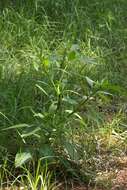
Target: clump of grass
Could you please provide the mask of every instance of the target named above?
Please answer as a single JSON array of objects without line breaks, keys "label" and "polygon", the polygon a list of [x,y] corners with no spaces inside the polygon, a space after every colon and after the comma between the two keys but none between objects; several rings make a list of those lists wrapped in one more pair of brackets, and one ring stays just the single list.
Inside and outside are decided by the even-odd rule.
[{"label": "clump of grass", "polygon": [[26,182],[25,182],[27,185],[27,189],[28,187],[33,190],[37,190],[39,188],[41,190],[46,190],[44,189],[51,190],[56,190],[57,188],[56,184],[53,182],[52,181],[52,177],[51,173],[47,170],[47,166],[43,169],[40,164],[40,162],[39,160],[37,167],[37,168],[34,172],[34,174],[31,174],[29,170],[26,170]]},{"label": "clump of grass", "polygon": [[[20,189],[25,189],[38,190],[36,189],[45,190],[56,190],[58,186],[57,183],[53,182],[55,181],[52,174],[48,169],[48,165],[44,163],[42,165],[42,160],[39,160],[36,164],[36,169],[35,166],[35,162],[33,165],[31,162],[30,167],[30,168],[25,166],[19,167],[16,169],[14,169],[13,167],[13,171],[9,171],[7,164],[8,163],[3,163],[5,164],[1,165],[0,172],[0,188],[3,189],[15,189],[13,190]],[[16,172],[15,175],[14,174],[13,175],[14,171]],[[17,170],[17,173],[16,171],[15,170]],[[34,171],[33,169],[34,168]]]}]

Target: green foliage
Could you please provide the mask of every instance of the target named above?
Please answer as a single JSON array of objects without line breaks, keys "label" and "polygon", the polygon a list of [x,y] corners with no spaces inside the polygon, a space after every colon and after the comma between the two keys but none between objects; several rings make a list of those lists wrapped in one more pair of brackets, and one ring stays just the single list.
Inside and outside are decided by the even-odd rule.
[{"label": "green foliage", "polygon": [[15,159],[15,166],[18,167],[23,166],[21,165],[26,164],[24,163],[28,161],[31,160],[32,157],[30,153],[28,152],[20,152],[22,153],[17,153]]},{"label": "green foliage", "polygon": [[[1,1],[0,24],[0,107],[0,142],[2,155],[0,155],[2,165],[3,155],[6,155],[9,160],[12,155],[11,161],[17,168],[23,166],[28,160],[28,163],[41,159],[53,167],[61,176],[66,175],[86,181],[94,178],[98,170],[97,161],[101,156],[101,152],[112,150],[112,155],[121,150],[125,151],[126,147],[126,129],[122,127],[127,125],[124,116],[126,110],[119,105],[118,101],[122,104],[126,98],[126,37],[127,33],[126,26],[126,8],[127,4],[126,0],[112,0],[93,0],[89,1],[75,0],[49,0],[13,1]],[[26,170],[28,183],[31,184],[31,189],[38,189],[38,184],[42,184],[43,174],[37,173],[38,179],[35,179],[30,171]],[[120,138],[120,142],[115,144],[119,146],[118,151],[114,144],[107,145],[108,137],[112,138],[113,134]],[[116,109],[110,112],[107,108]],[[124,148],[120,149],[124,140]],[[50,178],[50,174],[46,174]]]}]

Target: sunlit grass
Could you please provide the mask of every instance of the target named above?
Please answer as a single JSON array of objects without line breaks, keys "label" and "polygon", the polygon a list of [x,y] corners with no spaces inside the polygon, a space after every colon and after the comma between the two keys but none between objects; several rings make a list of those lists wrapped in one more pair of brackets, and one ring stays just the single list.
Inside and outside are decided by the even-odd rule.
[{"label": "sunlit grass", "polygon": [[[14,158],[17,152],[29,152],[32,158],[36,160],[41,157],[48,157],[49,163],[56,163],[57,167],[53,166],[59,175],[65,177],[67,175],[78,180],[87,181],[95,179],[96,174],[101,168],[105,170],[107,169],[100,166],[104,161],[102,157],[110,154],[110,156],[126,154],[126,107],[123,109],[122,105],[126,99],[126,36],[127,32],[126,27],[126,8],[127,4],[126,0],[118,1],[91,0],[91,1],[72,0],[68,1],[63,0],[41,1],[36,0],[24,3],[17,0],[15,4],[8,1],[4,2],[1,7],[0,18],[0,100],[0,128],[1,132],[0,137],[1,153],[0,155],[2,167],[6,168],[2,161],[3,155],[7,157],[14,167]],[[32,172],[26,171],[26,180],[31,190],[36,190],[41,183],[41,190],[51,187],[46,187],[50,184],[51,174],[40,172],[35,180]],[[6,173],[1,173],[2,184],[6,181],[9,174],[6,169]],[[111,107],[111,112],[107,109]]]}]

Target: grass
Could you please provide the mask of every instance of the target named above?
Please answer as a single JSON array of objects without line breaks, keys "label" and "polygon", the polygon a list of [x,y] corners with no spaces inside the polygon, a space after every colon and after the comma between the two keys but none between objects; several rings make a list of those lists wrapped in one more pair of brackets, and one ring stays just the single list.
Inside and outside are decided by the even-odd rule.
[{"label": "grass", "polygon": [[[108,158],[112,158],[116,156],[126,155],[126,96],[126,32],[126,10],[127,2],[123,0],[106,1],[102,0],[80,1],[62,1],[57,0],[47,1],[19,1],[13,2],[7,1],[1,2],[0,21],[0,107],[0,152],[1,172],[1,184],[6,183],[11,180],[15,181],[19,175],[26,175],[27,180],[23,182],[31,185],[30,189],[37,189],[38,185],[45,183],[45,174],[39,172],[36,179],[32,176],[36,169],[21,170],[22,164],[31,163],[31,160],[37,163],[39,159],[43,158],[42,166],[47,162],[49,172],[53,172],[53,177],[59,180],[68,178],[78,181],[95,184],[97,173],[109,170],[108,166]],[[46,173],[48,179],[50,184],[50,174]],[[2,161],[6,159],[6,164]]]}]

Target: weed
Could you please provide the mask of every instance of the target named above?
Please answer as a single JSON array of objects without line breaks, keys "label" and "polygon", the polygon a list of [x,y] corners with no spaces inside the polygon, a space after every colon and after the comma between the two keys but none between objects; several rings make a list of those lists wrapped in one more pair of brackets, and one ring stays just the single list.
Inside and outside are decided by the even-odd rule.
[{"label": "weed", "polygon": [[[48,163],[48,167],[55,171],[57,176],[68,177],[78,180],[95,182],[96,174],[102,170],[104,174],[108,166],[107,156],[119,156],[126,153],[126,108],[122,108],[126,101],[126,32],[126,8],[127,4],[126,0],[114,0],[110,1],[98,0],[85,1],[79,0],[62,1],[58,0],[47,0],[23,1],[16,0],[8,1],[0,1],[0,90],[0,145],[1,153],[0,157],[2,165],[1,176],[1,184],[8,180],[9,172],[8,165],[14,169],[14,161],[16,167],[29,163],[34,160],[38,165],[32,173],[28,168],[20,172],[26,173],[26,181],[31,190],[39,188],[44,189],[52,187],[51,176],[47,169],[44,172],[37,160],[42,158]],[[2,162],[4,155],[12,163]],[[15,182],[17,177],[12,174]]]}]

